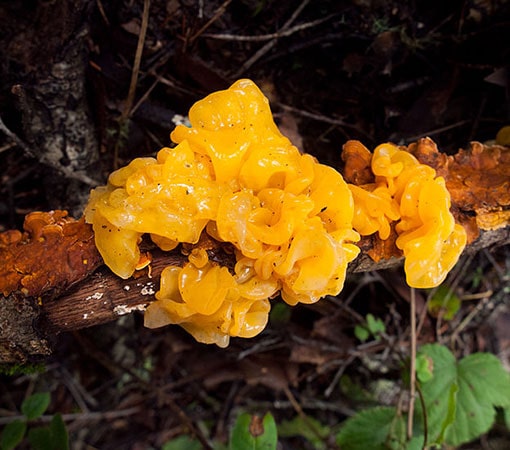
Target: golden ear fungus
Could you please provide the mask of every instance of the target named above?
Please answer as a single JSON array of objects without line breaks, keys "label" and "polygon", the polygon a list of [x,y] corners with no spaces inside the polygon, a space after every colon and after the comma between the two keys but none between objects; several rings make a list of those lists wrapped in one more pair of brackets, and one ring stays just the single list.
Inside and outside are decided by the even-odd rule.
[{"label": "golden ear fungus", "polygon": [[[270,306],[267,297],[274,294],[276,289],[263,293],[267,296],[260,298],[257,294],[259,289],[253,279],[246,283],[238,283],[228,269],[203,260],[205,252],[200,255],[189,256],[190,261],[183,268],[171,266],[164,269],[161,276],[161,288],[156,295],[157,301],[150,304],[145,313],[145,325],[150,328],[155,328],[170,324],[179,324],[195,337],[199,342],[216,344],[221,347],[227,346],[231,336],[242,337],[251,337],[263,330],[267,323]],[[198,262],[201,267],[197,267],[192,261]]]},{"label": "golden ear fungus", "polygon": [[355,211],[353,226],[361,235],[369,235],[378,231],[380,239],[387,239],[390,233],[390,227],[394,222],[397,235],[396,246],[403,251],[405,259],[404,267],[408,285],[418,288],[430,288],[440,284],[457,261],[465,246],[467,237],[464,228],[456,223],[450,211],[450,196],[442,177],[437,177],[434,169],[419,162],[414,156],[392,144],[386,143],[375,148],[371,163],[372,170],[375,175],[375,182],[367,186],[359,186],[349,185],[355,201]]},{"label": "golden ear fungus", "polygon": [[[288,304],[312,303],[326,295],[337,295],[343,287],[347,266],[359,253],[359,234],[379,233],[381,240],[388,237],[392,223],[397,222],[398,244],[408,259],[406,267],[410,284],[421,287],[438,281],[456,260],[463,243],[462,230],[452,222],[447,191],[432,169],[423,169],[412,156],[389,143],[377,148],[371,161],[373,173],[369,177],[373,183],[366,190],[347,184],[338,172],[317,162],[312,156],[302,154],[280,132],[274,122],[268,101],[251,80],[239,80],[226,90],[213,93],[192,106],[189,115],[191,126],[178,125],[170,135],[177,147],[161,149],[155,158],[138,158],[110,175],[107,185],[93,190],[85,212],[86,220],[93,225],[97,247],[110,269],[123,278],[131,276],[138,264],[140,237],[146,233],[165,252],[182,243],[196,244],[204,231],[218,241],[228,242],[234,246],[237,263],[233,272],[210,261],[205,250],[193,250],[185,267],[170,266],[163,270],[160,290],[146,311],[145,324],[150,328],[178,323],[200,341],[226,347],[231,336],[250,337],[262,331],[268,320],[269,300],[279,292]],[[367,165],[367,151],[359,142],[352,150],[363,149],[361,163]],[[430,261],[422,268],[420,260]],[[425,253],[434,248],[434,256]]]}]

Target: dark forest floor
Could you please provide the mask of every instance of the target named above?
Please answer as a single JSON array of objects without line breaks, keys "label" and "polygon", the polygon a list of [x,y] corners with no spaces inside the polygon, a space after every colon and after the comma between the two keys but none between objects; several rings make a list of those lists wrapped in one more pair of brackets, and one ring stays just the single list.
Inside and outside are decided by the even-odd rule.
[{"label": "dark forest floor", "polygon": [[[294,143],[323,162],[341,169],[340,150],[346,139],[359,139],[371,149],[383,142],[409,143],[423,136],[433,137],[441,150],[452,153],[474,141],[494,141],[499,130],[510,123],[510,45],[510,3],[487,0],[412,2],[356,0],[350,1],[152,1],[148,29],[133,114],[127,132],[119,138],[117,121],[126,100],[144,1],[97,1],[90,21],[88,90],[101,145],[101,172],[103,181],[116,163],[123,165],[136,156],[148,155],[167,145],[175,114],[185,115],[194,101],[243,77],[252,78],[269,98],[278,124]],[[271,411],[280,425],[305,416],[326,432],[313,445],[296,426],[279,441],[282,449],[336,448],[333,436],[342,422],[362,406],[395,404],[404,389],[399,369],[409,350],[409,291],[399,270],[351,276],[338,298],[327,298],[314,305],[273,308],[270,325],[260,336],[249,340],[233,339],[227,350],[199,344],[176,326],[155,331],[144,328],[141,316],[130,315],[110,324],[58,337],[55,354],[38,374],[0,378],[0,418],[15,414],[23,398],[35,390],[52,392],[51,413],[61,412],[67,421],[73,449],[159,449],[172,438],[187,433],[226,442],[232,423],[241,410],[261,414]],[[451,322],[424,315],[418,341],[422,343],[437,341],[451,346],[459,357],[478,351],[495,352],[510,369],[509,297],[499,294],[510,287],[510,249],[500,248],[461,260],[446,282],[464,302]],[[19,227],[26,212],[50,209],[43,167],[2,140],[0,144],[0,166],[4,168],[0,190],[0,229]],[[380,339],[361,343],[353,333],[369,312],[383,321],[386,329]],[[509,432],[499,428],[468,448],[509,448]],[[8,104],[8,80],[2,80],[3,121],[16,123]],[[418,312],[425,308],[428,292],[418,292]]]}]

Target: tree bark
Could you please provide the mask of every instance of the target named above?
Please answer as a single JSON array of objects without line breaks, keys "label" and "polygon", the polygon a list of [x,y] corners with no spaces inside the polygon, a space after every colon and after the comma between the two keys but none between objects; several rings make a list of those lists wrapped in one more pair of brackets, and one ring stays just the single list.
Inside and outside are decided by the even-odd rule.
[{"label": "tree bark", "polygon": [[13,119],[14,115],[4,121],[21,137],[22,148],[27,154],[46,167],[48,204],[53,208],[66,208],[74,215],[79,216],[91,185],[95,184],[93,172],[94,165],[98,159],[98,146],[95,127],[90,114],[86,96],[85,75],[88,64],[86,41],[88,33],[88,16],[94,3],[90,0],[64,0],[57,2],[3,2],[0,6],[0,18],[3,29],[0,33],[0,45],[3,51],[3,59],[1,79],[6,80],[12,94],[11,99],[17,112],[18,121]]}]

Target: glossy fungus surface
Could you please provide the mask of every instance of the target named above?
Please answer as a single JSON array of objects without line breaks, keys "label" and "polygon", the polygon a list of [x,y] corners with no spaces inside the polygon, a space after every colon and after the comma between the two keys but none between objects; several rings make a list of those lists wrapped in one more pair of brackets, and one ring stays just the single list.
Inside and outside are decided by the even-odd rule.
[{"label": "glossy fungus surface", "polygon": [[430,288],[440,284],[457,261],[466,244],[466,233],[463,227],[456,223],[450,211],[450,195],[442,177],[437,177],[434,169],[419,162],[413,155],[393,144],[385,143],[375,148],[371,161],[371,167],[376,182],[361,186],[349,185],[355,201],[354,228],[362,235],[369,235],[378,232],[380,239],[388,239],[393,225],[397,234],[396,245],[403,252],[405,259],[404,266],[407,282],[410,286],[418,288]]},{"label": "glossy fungus surface", "polygon": [[249,80],[240,80],[226,90],[213,93],[193,106],[189,114],[191,127],[177,126],[170,136],[177,146],[160,150],[156,158],[138,158],[110,175],[107,185],[93,190],[85,213],[87,221],[93,224],[97,246],[106,263],[114,273],[124,278],[131,276],[140,260],[139,243],[143,234],[149,234],[154,243],[164,250],[171,250],[181,243],[196,243],[204,231],[219,242],[229,242],[234,246],[237,263],[233,272],[212,262],[190,260],[184,268],[170,267],[164,270],[157,301],[148,308],[146,323],[151,327],[173,323],[180,324],[200,341],[226,345],[230,336],[249,337],[261,331],[266,324],[270,298],[280,291],[284,300],[290,304],[314,302],[326,295],[337,295],[343,287],[347,265],[360,252],[355,243],[360,237],[352,227],[354,204],[351,192],[340,174],[333,169],[318,163],[312,156],[301,153],[278,129],[273,120],[268,101],[255,84]]}]

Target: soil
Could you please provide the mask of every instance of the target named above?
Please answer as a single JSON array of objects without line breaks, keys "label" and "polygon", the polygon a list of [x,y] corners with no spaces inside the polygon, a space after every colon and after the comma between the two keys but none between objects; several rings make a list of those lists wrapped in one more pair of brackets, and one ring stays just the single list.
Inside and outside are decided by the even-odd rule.
[{"label": "soil", "polygon": [[[99,151],[84,173],[102,183],[114,168],[171,144],[168,137],[178,115],[184,116],[195,101],[244,77],[253,79],[270,99],[275,118],[284,133],[304,151],[341,170],[340,148],[347,139],[359,139],[370,149],[383,142],[408,143],[430,135],[446,153],[467,147],[470,141],[492,141],[510,121],[510,45],[510,3],[500,0],[406,2],[369,0],[332,1],[204,1],[152,0],[134,100],[130,105],[128,94],[141,27],[144,2],[139,0],[99,0],[85,4],[85,97]],[[241,410],[261,415],[270,410],[279,424],[300,417],[316,419],[327,431],[319,438],[324,448],[337,448],[334,437],[340,423],[362,407],[376,404],[395,405],[405,390],[400,369],[409,352],[409,293],[400,270],[351,276],[340,296],[291,308],[275,301],[269,326],[260,336],[249,340],[234,339],[226,350],[199,344],[177,326],[154,331],[144,328],[141,315],[127,315],[115,323],[57,337],[55,354],[36,374],[3,376],[0,386],[0,417],[16,415],[22,399],[34,391],[51,391],[50,413],[64,413],[73,449],[159,449],[174,437],[191,433],[207,448],[212,439],[226,443],[232,424]],[[15,19],[0,36],[6,50],[0,73],[0,118],[25,145],[0,131],[0,167],[4,168],[0,190],[0,229],[20,228],[24,215],[32,210],[69,209],[77,216],[83,203],[75,199],[91,188],[78,179],[80,194],[56,196],[55,182],[48,182],[58,171],[60,183],[77,182],[37,156],[27,132],[26,116],[12,88],[19,83],[27,86],[48,63],[38,55],[29,31],[44,22],[46,31],[59,14],[34,14],[56,3],[24,1],[15,7],[0,7],[0,21]],[[493,351],[509,369],[508,296],[500,295],[509,284],[510,254],[506,247],[461,260],[446,282],[465,301],[452,321],[424,314],[417,341],[449,343],[458,357],[478,351]],[[383,320],[385,333],[362,344],[353,332],[369,313]],[[508,432],[498,427],[480,441],[465,448],[492,448],[510,441]],[[280,437],[281,450],[318,448],[297,431]],[[428,292],[418,292],[418,314],[424,309]],[[62,53],[62,41],[47,43]],[[70,42],[77,37],[69,31],[65,38]],[[30,52],[31,65],[23,58]]]}]

